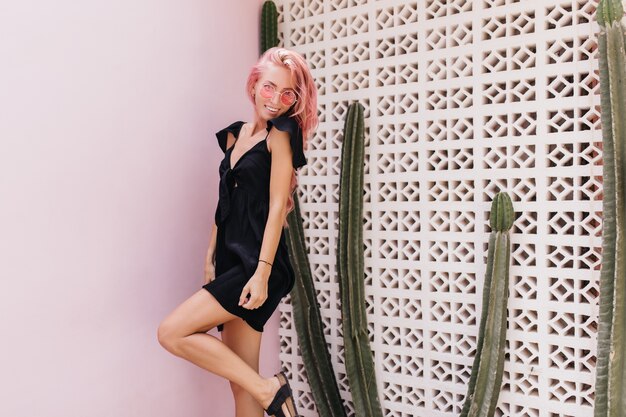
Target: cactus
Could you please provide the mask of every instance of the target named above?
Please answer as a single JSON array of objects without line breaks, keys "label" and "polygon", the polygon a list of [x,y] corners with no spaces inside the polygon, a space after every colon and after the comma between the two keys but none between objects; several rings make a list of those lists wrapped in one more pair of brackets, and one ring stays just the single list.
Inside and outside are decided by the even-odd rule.
[{"label": "cactus", "polygon": [[307,255],[298,198],[294,193],[294,210],[289,213],[287,217],[289,228],[285,230],[291,260],[295,274],[298,278],[291,293],[291,303],[293,307],[293,315],[300,348],[307,377],[319,415],[324,416],[346,416],[345,408],[341,399],[336,379],[332,367],[331,358],[325,341],[319,305],[316,295]]},{"label": "cactus", "polygon": [[504,364],[507,321],[507,307],[509,280],[510,248],[509,230],[513,224],[514,214],[510,197],[505,193],[497,193],[492,202],[490,220],[491,232],[489,240],[487,266],[483,290],[481,322],[479,328],[479,336],[470,379],[464,405],[459,417],[492,417],[495,413],[501,386]]},{"label": "cactus", "polygon": [[601,98],[601,114],[603,145],[603,226],[602,261],[600,279],[600,295],[599,326],[597,346],[596,390],[594,412],[595,417],[622,417],[626,415],[626,342],[625,338],[626,322],[625,318],[626,312],[626,254],[624,224],[626,213],[625,191],[626,183],[625,167],[626,153],[626,59],[625,46],[626,42],[625,29],[620,21],[625,13],[620,0],[601,0],[597,8],[596,17],[600,26],[599,43],[599,55]]},{"label": "cactus", "polygon": [[382,412],[377,393],[377,387],[372,353],[369,345],[364,292],[363,197],[364,131],[363,106],[358,103],[352,103],[349,108],[345,122],[340,183],[339,210],[339,234],[337,246],[337,268],[341,301],[345,365],[356,415],[364,417],[382,417]]},{"label": "cactus", "polygon": [[269,49],[279,44],[277,25],[278,15],[276,6],[272,0],[266,0],[262,7],[261,19],[260,50],[260,54],[262,54]]},{"label": "cactus", "polygon": [[[297,278],[291,296],[294,322],[306,374],[319,414],[325,416],[345,417],[346,413],[339,391],[335,375],[332,367],[331,358],[324,336],[321,316],[307,254],[300,210],[297,194],[294,193],[294,210],[287,215],[288,227],[285,232],[290,260]],[[269,0],[263,3],[261,22],[261,39],[260,46],[262,55],[266,50],[278,45],[277,26],[278,14],[275,4]]]}]

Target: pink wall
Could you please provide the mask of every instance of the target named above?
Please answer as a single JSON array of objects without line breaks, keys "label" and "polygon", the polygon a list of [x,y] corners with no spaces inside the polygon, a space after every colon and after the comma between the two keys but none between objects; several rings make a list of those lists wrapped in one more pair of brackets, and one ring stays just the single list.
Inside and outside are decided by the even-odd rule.
[{"label": "pink wall", "polygon": [[[217,166],[222,157],[213,133],[235,120],[251,118],[251,108],[244,95],[245,76],[257,57],[258,22],[261,0],[158,2],[143,0],[132,1],[82,2],[63,0],[55,2],[33,1],[5,2],[0,8],[0,275],[3,285],[0,294],[0,415],[16,417],[234,416],[228,382],[166,352],[156,341],[156,326],[167,313],[201,286],[203,264],[217,197]],[[264,336],[262,373],[269,377],[278,367],[277,311]]]}]

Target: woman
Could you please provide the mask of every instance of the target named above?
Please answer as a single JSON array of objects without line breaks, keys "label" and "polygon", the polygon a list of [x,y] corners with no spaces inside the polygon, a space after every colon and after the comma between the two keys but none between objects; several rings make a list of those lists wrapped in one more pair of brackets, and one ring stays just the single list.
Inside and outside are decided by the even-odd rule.
[{"label": "woman", "polygon": [[[158,327],[158,340],[168,351],[229,380],[234,396],[237,417],[263,417],[263,411],[278,417],[296,417],[297,413],[290,386],[282,371],[267,379],[259,375],[259,355],[263,325],[275,310],[280,300],[290,292],[295,282],[295,275],[289,260],[284,231],[287,213],[293,209],[293,193],[297,184],[295,170],[306,163],[303,150],[307,148],[307,139],[317,125],[317,90],[306,63],[298,53],[282,48],[271,48],[263,55],[252,69],[247,80],[247,93],[254,106],[254,120],[248,123],[236,122],[216,133],[218,142],[225,155],[220,165],[219,200],[205,267],[205,283],[202,288],[174,310]],[[216,326],[221,333],[221,340],[205,333]]]}]

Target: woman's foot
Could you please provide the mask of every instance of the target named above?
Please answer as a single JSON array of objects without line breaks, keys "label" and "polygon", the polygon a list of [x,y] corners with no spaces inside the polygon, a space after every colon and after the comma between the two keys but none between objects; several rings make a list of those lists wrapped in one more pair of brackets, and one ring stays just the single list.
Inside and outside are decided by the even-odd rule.
[{"label": "woman's foot", "polygon": [[266,388],[265,393],[260,403],[265,410],[271,403],[274,397],[280,388],[281,385],[280,382],[276,376],[275,376],[265,379],[266,384]]},{"label": "woman's foot", "polygon": [[[277,375],[266,379],[267,385],[267,389],[266,393],[260,403],[264,410],[268,410],[267,409],[273,401],[277,393],[282,386],[288,382],[284,381],[281,385],[281,381]],[[285,417],[297,417],[295,411],[290,413],[290,408],[287,404],[288,400],[281,404],[281,409]]]}]

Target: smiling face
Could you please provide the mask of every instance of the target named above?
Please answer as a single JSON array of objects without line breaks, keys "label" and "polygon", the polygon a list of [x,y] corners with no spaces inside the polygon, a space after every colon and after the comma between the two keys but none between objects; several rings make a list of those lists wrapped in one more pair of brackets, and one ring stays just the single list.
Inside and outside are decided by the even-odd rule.
[{"label": "smiling face", "polygon": [[[279,116],[287,112],[294,104],[286,104],[290,94],[295,94],[295,83],[292,78],[290,70],[282,66],[270,64],[255,84],[253,93],[255,98],[255,111],[258,119],[266,121]],[[274,92],[273,97],[266,97],[273,86]]]}]

